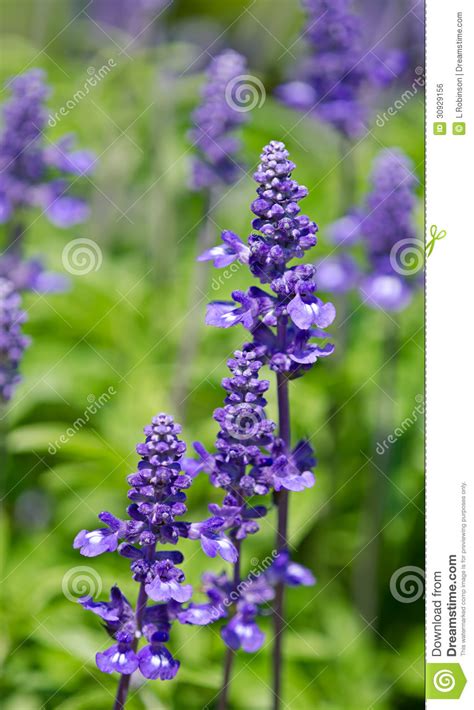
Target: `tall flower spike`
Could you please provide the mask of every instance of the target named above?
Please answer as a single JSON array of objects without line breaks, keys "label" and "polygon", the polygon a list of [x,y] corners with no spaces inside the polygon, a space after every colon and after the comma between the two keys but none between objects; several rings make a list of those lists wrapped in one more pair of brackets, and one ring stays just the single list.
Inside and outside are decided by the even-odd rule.
[{"label": "tall flower spike", "polygon": [[[219,424],[220,428],[216,441],[216,454],[208,453],[200,443],[195,443],[195,448],[199,456],[198,470],[203,470],[208,473],[212,484],[226,492],[222,506],[211,504],[209,509],[213,516],[207,524],[214,525],[214,529],[227,530],[232,540],[242,540],[259,529],[256,520],[266,515],[266,507],[251,504],[249,500],[255,496],[264,496],[273,490],[270,451],[274,443],[275,423],[266,417],[265,409],[267,404],[264,395],[270,384],[267,380],[258,379],[263,363],[261,357],[265,351],[263,347],[247,343],[230,358],[227,363],[232,376],[223,378],[222,385],[227,393],[224,407],[215,410],[214,418]],[[217,543],[207,541],[205,535],[201,538],[203,546],[208,546],[210,551]],[[197,526],[191,525],[190,537],[196,534]]]},{"label": "tall flower spike", "polygon": [[[250,207],[255,215],[252,225],[256,231],[250,235],[248,242],[248,262],[251,272],[264,284],[269,284],[273,295],[253,285],[247,292],[233,291],[234,303],[217,301],[209,304],[206,319],[207,324],[226,328],[240,323],[252,333],[257,344],[264,347],[265,357],[274,371],[287,373],[292,377],[299,376],[320,358],[330,355],[334,348],[329,343],[322,346],[313,342],[314,338],[328,338],[325,329],[334,321],[335,309],[331,303],[325,303],[316,296],[316,269],[312,264],[289,265],[293,260],[302,258],[309,249],[316,245],[317,225],[306,216],[300,213],[299,201],[307,195],[307,189],[290,177],[295,166],[282,142],[273,141],[263,149],[260,163],[254,177],[258,185],[257,198]],[[210,249],[201,258],[214,258]],[[240,242],[240,251],[246,246]],[[223,232],[223,240],[229,233]]]},{"label": "tall flower spike", "polygon": [[66,136],[55,144],[46,142],[44,135],[48,118],[45,103],[50,93],[43,70],[32,69],[10,81],[8,87],[13,94],[2,106],[3,128],[0,139],[0,223],[7,222],[16,216],[15,211],[25,207],[40,207],[52,223],[60,227],[69,227],[82,222],[88,217],[89,207],[83,199],[71,194],[71,177],[87,174],[93,168],[94,156],[90,151],[74,150],[74,136]]},{"label": "tall flower spike", "polygon": [[360,228],[361,237],[366,249],[369,271],[367,277],[362,280],[360,286],[361,297],[372,307],[396,311],[405,308],[411,300],[414,288],[419,281],[406,279],[407,276],[414,275],[421,269],[423,262],[423,244],[417,240],[413,217],[415,204],[413,165],[410,160],[401,150],[390,148],[381,151],[375,159],[371,177],[372,189],[367,198]]},{"label": "tall flower spike", "polygon": [[221,184],[229,185],[236,181],[241,169],[237,157],[240,147],[240,142],[233,133],[246,119],[246,113],[238,110],[233,89],[233,83],[240,76],[245,74],[246,68],[245,57],[232,50],[226,50],[211,60],[207,74],[207,79],[202,92],[202,102],[192,115],[194,126],[190,132],[190,138],[200,154],[192,162],[192,188],[199,190]]},{"label": "tall flower spike", "polygon": [[21,309],[21,300],[12,283],[5,279],[0,277],[0,403],[7,403],[11,398],[15,388],[21,380],[19,373],[19,366],[25,349],[30,341],[22,332],[22,326],[26,319],[26,315]]},{"label": "tall flower spike", "polygon": [[363,133],[367,112],[365,92],[370,87],[382,87],[390,84],[405,68],[405,55],[397,50],[384,51],[378,50],[378,55],[363,44],[362,20],[351,11],[351,0],[302,0],[308,15],[307,27],[303,35],[310,46],[310,51],[299,68],[298,75],[299,79],[280,86],[276,93],[287,105],[316,115],[332,125],[346,137],[352,138]]},{"label": "tall flower spike", "polygon": [[[333,345],[313,343],[313,339],[328,339],[325,329],[335,320],[335,309],[331,303],[324,303],[316,294],[316,269],[312,264],[293,264],[295,259],[301,259],[316,243],[317,226],[308,216],[300,214],[299,201],[307,195],[307,190],[291,177],[295,167],[283,142],[273,141],[263,148],[260,163],[254,176],[257,186],[257,199],[250,205],[255,217],[252,224],[255,231],[250,235],[247,247],[234,233],[229,240],[229,231],[223,234],[224,247],[209,250],[200,257],[221,266],[233,256],[240,258],[243,254],[251,272],[269,291],[253,285],[246,292],[234,291],[231,303],[220,301],[209,304],[206,319],[207,324],[225,328],[241,324],[253,335],[253,343],[247,347],[258,352],[259,363],[266,363],[276,372],[279,420],[279,436],[270,443],[268,463],[255,466],[263,493],[273,487],[278,508],[278,527],[276,543],[278,557],[269,580],[276,586],[274,614],[275,632],[274,673],[274,698],[281,696],[281,638],[284,625],[284,587],[298,583],[293,575],[301,574],[300,584],[311,584],[313,579],[309,572],[302,573],[290,560],[288,550],[288,491],[301,491],[313,485],[314,477],[311,469],[316,464],[309,441],[302,441],[291,449],[291,427],[289,405],[289,380],[302,375],[322,357],[333,353]],[[258,646],[258,635],[255,630],[255,618],[258,608],[239,601],[236,615],[225,628],[224,639],[232,649],[244,647],[244,638],[250,639],[252,647]],[[209,467],[219,486],[230,483],[229,468],[215,467],[215,461],[206,451],[201,451],[203,465]],[[227,654],[223,687],[221,695],[221,707],[225,707],[233,656]],[[228,417],[225,410],[217,416],[222,428]],[[222,439],[223,451],[227,451],[225,430]],[[238,586],[239,574],[234,574],[234,587]]]},{"label": "tall flower spike", "polygon": [[[177,520],[187,512],[185,491],[191,484],[193,478],[182,472],[182,459],[186,446],[179,436],[181,429],[167,414],[158,414],[145,429],[146,441],[137,446],[137,452],[142,456],[136,471],[128,477],[130,488],[129,493],[128,520],[120,520],[107,511],[98,516],[106,527],[91,531],[83,530],[74,539],[74,547],[88,557],[116,551],[129,560],[133,578],[141,585],[135,612],[118,587],[112,587],[110,602],[94,602],[89,596],[79,600],[83,607],[100,616],[105,622],[107,630],[116,643],[95,657],[99,669],[107,673],[118,672],[122,675],[116,700],[123,703],[127,693],[130,674],[138,669],[145,678],[167,680],[175,676],[179,666],[166,647],[172,623],[179,617],[183,603],[191,600],[192,587],[184,583],[185,577],[178,565],[183,562],[183,554],[177,550],[157,549],[157,545],[176,545],[181,537],[189,537],[192,524]],[[138,642],[143,637],[148,643],[138,652]],[[150,607],[149,599],[159,603]]]}]

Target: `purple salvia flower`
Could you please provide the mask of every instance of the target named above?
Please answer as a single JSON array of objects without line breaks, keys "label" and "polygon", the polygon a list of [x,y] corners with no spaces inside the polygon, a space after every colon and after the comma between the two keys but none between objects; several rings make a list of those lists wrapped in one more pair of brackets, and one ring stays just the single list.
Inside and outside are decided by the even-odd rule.
[{"label": "purple salvia flower", "polygon": [[10,281],[0,277],[0,403],[5,403],[10,400],[16,387],[21,380],[19,373],[19,367],[24,351],[31,341],[22,332],[22,326],[26,319],[26,314],[21,309],[21,299],[14,286]]},{"label": "purple salvia flower", "polygon": [[10,222],[18,209],[35,206],[41,207],[50,221],[60,227],[70,227],[82,222],[88,217],[89,209],[84,199],[70,194],[71,177],[87,174],[93,168],[94,156],[88,151],[74,150],[74,139],[71,135],[52,145],[45,140],[47,116],[45,102],[50,93],[43,70],[33,69],[11,80],[9,85],[12,95],[2,106],[3,125],[0,139],[0,222]]},{"label": "purple salvia flower", "polygon": [[[116,700],[123,703],[127,693],[130,675],[138,669],[145,678],[167,680],[175,676],[179,666],[166,647],[172,623],[183,613],[182,604],[191,600],[192,587],[185,583],[185,576],[178,566],[184,559],[180,551],[166,549],[156,550],[157,544],[176,545],[181,537],[200,537],[201,529],[198,535],[190,534],[193,524],[179,520],[187,511],[185,490],[191,485],[192,478],[182,471],[182,459],[186,446],[179,436],[181,429],[167,414],[159,414],[153,418],[151,425],[145,427],[146,441],[136,446],[141,458],[136,472],[128,476],[129,492],[128,520],[122,520],[107,512],[100,513],[99,518],[105,526],[94,531],[83,530],[75,537],[74,544],[87,558],[116,550],[122,556],[129,559],[133,578],[141,585],[135,612],[118,587],[112,588],[109,602],[96,602],[88,596],[79,600],[83,607],[101,617],[115,643],[105,651],[97,654],[96,661],[100,670],[107,673],[117,672],[122,675]],[[141,650],[137,650],[140,637],[144,637],[148,643]],[[149,599],[159,603],[150,607]]]},{"label": "purple salvia flower", "polygon": [[[264,363],[259,357],[265,352],[263,347],[245,343],[242,349],[234,352],[234,356],[227,361],[232,376],[223,378],[222,385],[227,393],[224,407],[215,410],[214,418],[219,424],[220,428],[216,441],[216,454],[209,454],[199,442],[194,445],[200,459],[200,468],[208,474],[213,485],[224,490],[226,494],[222,506],[211,504],[209,509],[213,517],[198,526],[191,526],[190,537],[200,535],[204,551],[213,558],[222,545],[219,539],[220,531],[226,530],[234,540],[241,540],[259,530],[256,520],[266,515],[266,507],[248,504],[248,499],[256,495],[265,495],[273,489],[273,481],[270,468],[271,460],[269,451],[274,444],[275,423],[266,417],[265,409],[267,403],[264,395],[269,387],[269,381],[259,379],[259,372]],[[225,559],[229,559],[225,549],[220,554]]]},{"label": "purple salvia flower", "polygon": [[207,604],[191,604],[180,619],[186,623],[201,625],[211,623],[227,615],[229,608],[235,608],[235,612],[228,624],[222,628],[221,635],[230,650],[258,651],[265,637],[254,620],[259,609],[242,596],[240,590],[240,562],[233,547],[228,551],[229,540],[222,535],[225,530],[235,542],[239,556],[242,540],[259,530],[258,519],[266,515],[266,507],[253,502],[254,496],[265,495],[273,490],[270,450],[274,444],[274,422],[266,418],[265,409],[267,403],[264,395],[270,385],[268,381],[259,379],[259,373],[263,365],[260,355],[264,354],[266,348],[246,343],[227,363],[232,376],[221,381],[227,393],[224,406],[215,410],[214,417],[220,427],[215,446],[216,454],[210,454],[199,442],[194,445],[199,457],[198,467],[193,467],[194,471],[206,471],[213,485],[226,491],[222,505],[212,504],[208,507],[213,517],[197,525],[191,525],[188,537],[200,537],[204,552],[212,558],[219,552],[224,559],[235,563],[233,582],[226,577],[213,578],[207,593],[210,600]]},{"label": "purple salvia flower", "polygon": [[367,89],[389,85],[402,71],[406,64],[404,54],[398,50],[380,51],[378,56],[363,45],[362,20],[351,11],[351,0],[302,0],[308,15],[307,27],[304,36],[311,49],[299,68],[297,80],[280,86],[277,91],[278,96],[289,106],[316,115],[333,126],[345,136],[351,138],[362,134],[367,113],[365,95]]},{"label": "purple salvia flower", "polygon": [[403,257],[403,249],[407,247],[412,250],[415,258],[414,270],[422,264],[422,250],[416,237],[416,231],[414,223],[414,211],[416,200],[414,192],[415,178],[411,161],[401,150],[390,148],[381,151],[375,159],[371,177],[372,189],[366,200],[365,212],[360,229],[368,261],[368,274],[360,283],[361,297],[372,307],[396,311],[405,308],[411,300],[413,289],[406,276],[410,274],[410,268],[405,269],[398,262],[398,256]]},{"label": "purple salvia flower", "polygon": [[[300,213],[299,201],[309,192],[290,177],[294,166],[283,143],[273,140],[262,152],[260,164],[254,176],[258,185],[257,198],[250,207],[256,216],[252,223],[256,231],[250,235],[245,258],[253,275],[264,284],[269,284],[274,294],[252,286],[247,292],[235,291],[232,295],[235,302],[216,302],[209,304],[206,319],[208,324],[226,328],[240,323],[252,333],[257,344],[265,347],[265,359],[275,371],[288,372],[293,378],[311,367],[319,358],[330,355],[334,349],[331,344],[320,346],[310,342],[314,338],[328,338],[324,331],[334,321],[335,309],[331,303],[323,303],[316,295],[316,268],[310,264],[288,266],[293,260],[302,258],[309,249],[316,245],[317,225],[306,216]],[[283,340],[273,332],[279,322],[285,324],[285,336]],[[245,246],[235,234],[231,242],[239,245],[240,254]],[[224,246],[219,254],[225,253],[229,232],[223,232]],[[217,248],[204,254],[205,259],[215,257]]]},{"label": "purple salvia flower", "polygon": [[[312,576],[291,565],[288,554],[288,492],[302,491],[315,483],[312,469],[316,463],[310,443],[303,440],[291,449],[291,427],[289,409],[289,381],[303,374],[321,358],[331,355],[334,348],[330,342],[320,346],[314,339],[328,339],[326,329],[335,319],[335,309],[332,303],[325,303],[316,294],[316,268],[311,264],[293,263],[316,245],[317,225],[307,216],[300,213],[299,201],[309,192],[291,177],[295,167],[283,142],[273,141],[264,148],[254,178],[258,185],[257,198],[251,205],[254,232],[250,235],[245,259],[253,276],[272,292],[252,285],[246,292],[234,291],[233,302],[209,303],[206,323],[225,328],[241,323],[253,335],[253,343],[245,346],[245,352],[253,352],[258,358],[258,371],[264,363],[276,372],[278,394],[279,436],[274,438],[273,429],[264,431],[264,440],[259,442],[260,428],[251,426],[262,404],[259,400],[270,384],[265,381],[247,398],[246,380],[239,371],[230,382],[226,407],[216,413],[221,428],[217,443],[219,454],[213,457],[201,448],[201,466],[210,473],[213,483],[229,491],[222,507],[211,511],[227,520],[236,541],[257,529],[255,520],[246,521],[239,508],[246,495],[264,494],[273,489],[278,509],[278,526],[276,546],[281,561],[274,568],[272,580],[275,586],[275,611],[274,696],[279,697],[281,669],[281,636],[283,629],[283,595],[285,586],[295,584],[300,571],[301,584],[311,583]],[[250,652],[260,648],[263,638],[255,620],[259,607],[251,600],[242,598],[237,602],[235,615],[222,631],[223,638],[230,650],[227,654],[221,703],[224,707],[232,663],[231,651],[240,648]],[[223,234],[224,247],[208,251],[203,257],[221,265],[221,259],[242,254],[242,243],[234,233],[229,245],[228,231]],[[249,451],[235,442],[236,406],[242,408],[242,413],[253,449]],[[233,589],[240,589],[240,571],[237,565],[234,569]],[[253,464],[250,474],[242,476],[241,466],[244,462]],[[254,449],[257,459],[252,463]],[[234,467],[234,456],[239,465]],[[219,461],[221,451],[225,456]]]},{"label": "purple salvia flower", "polygon": [[223,184],[230,185],[236,181],[241,168],[236,157],[240,148],[240,143],[234,132],[246,119],[246,113],[238,110],[232,90],[234,82],[246,72],[245,57],[232,50],[225,50],[210,61],[206,82],[202,91],[202,101],[192,116],[194,126],[190,132],[190,137],[199,154],[192,162],[192,189],[199,190]]}]

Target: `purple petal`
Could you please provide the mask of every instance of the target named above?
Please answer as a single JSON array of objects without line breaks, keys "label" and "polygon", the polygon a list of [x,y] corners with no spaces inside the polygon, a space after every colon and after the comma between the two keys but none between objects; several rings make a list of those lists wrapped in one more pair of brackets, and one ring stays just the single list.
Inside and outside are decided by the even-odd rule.
[{"label": "purple petal", "polygon": [[333,304],[329,302],[324,304],[320,299],[316,299],[311,305],[313,313],[313,323],[319,328],[326,328],[332,324],[336,316],[336,310]]},{"label": "purple petal", "polygon": [[67,196],[63,196],[53,200],[46,209],[46,213],[50,221],[56,226],[63,228],[68,228],[84,222],[89,218],[90,210],[86,202],[80,199]]},{"label": "purple petal", "polygon": [[294,324],[299,328],[303,330],[308,330],[314,323],[314,315],[311,303],[306,303],[298,293],[290,302],[287,307],[287,310]]},{"label": "purple petal", "polygon": [[209,261],[213,260],[215,268],[223,268],[231,264],[238,258],[238,254],[227,251],[224,245],[218,245],[211,248],[202,253],[196,260],[200,262]]},{"label": "purple petal", "polygon": [[226,645],[236,651],[240,648],[249,653],[257,651],[263,644],[265,636],[254,621],[245,622],[238,613],[228,625],[224,626],[221,631],[221,635]]},{"label": "purple petal", "polygon": [[391,311],[399,311],[405,308],[410,302],[412,297],[412,293],[410,289],[403,279],[397,275],[384,274],[367,277],[362,283],[360,287],[361,294],[364,299],[370,306],[384,310]]},{"label": "purple petal", "polygon": [[143,676],[148,679],[152,679],[169,680],[175,677],[180,666],[180,662],[174,659],[168,650],[163,646],[155,644],[143,647],[138,654],[138,661],[140,670]]},{"label": "purple petal", "polygon": [[316,579],[310,570],[305,567],[294,562],[289,562],[289,563],[286,569],[285,580],[286,584],[290,586],[311,586],[316,583]]},{"label": "purple petal", "polygon": [[349,246],[357,242],[360,236],[361,221],[359,217],[348,215],[337,220],[330,225],[327,231],[329,239],[336,245],[340,245]]},{"label": "purple petal", "polygon": [[73,547],[76,549],[80,548],[80,552],[83,556],[90,557],[94,557],[106,552],[112,552],[116,550],[118,545],[118,538],[117,534],[106,528],[92,531],[82,530],[74,539]]},{"label": "purple petal", "polygon": [[119,621],[119,611],[118,607],[113,607],[109,602],[94,602],[91,596],[87,597],[83,597],[77,601],[82,605],[84,609],[88,610],[107,621]]},{"label": "purple petal", "polygon": [[157,576],[152,582],[146,585],[145,589],[150,598],[156,601],[166,602],[173,599],[173,600],[183,603],[189,601],[192,595],[192,585],[181,585],[176,580],[164,581]]},{"label": "purple petal", "polygon": [[316,101],[316,93],[312,86],[308,83],[300,81],[294,81],[279,86],[276,91],[278,98],[289,106],[296,109],[303,110],[312,107]]},{"label": "purple petal", "polygon": [[133,673],[138,667],[138,660],[136,654],[132,649],[121,644],[118,644],[111,647],[104,652],[96,654],[96,664],[101,671],[107,673],[117,672],[126,675]]},{"label": "purple petal", "polygon": [[0,223],[2,224],[8,221],[12,213],[12,206],[8,198],[4,195],[0,195]]},{"label": "purple petal", "polygon": [[207,556],[214,558],[218,555],[224,560],[231,563],[237,562],[238,554],[236,548],[228,538],[223,535],[221,536],[208,536],[204,534],[201,537],[201,545],[203,550]]},{"label": "purple petal", "polygon": [[227,328],[233,326],[241,320],[241,314],[235,312],[241,310],[233,302],[221,302],[217,301],[209,304],[208,303],[205,321],[207,325],[224,328]]},{"label": "purple petal", "polygon": [[211,604],[191,604],[189,607],[178,614],[178,620],[182,623],[193,625],[206,625],[224,617],[226,614],[225,610],[222,606],[218,606]]},{"label": "purple petal", "polygon": [[104,523],[114,532],[118,531],[122,525],[122,521],[109,512],[106,511],[99,513],[98,518]]}]

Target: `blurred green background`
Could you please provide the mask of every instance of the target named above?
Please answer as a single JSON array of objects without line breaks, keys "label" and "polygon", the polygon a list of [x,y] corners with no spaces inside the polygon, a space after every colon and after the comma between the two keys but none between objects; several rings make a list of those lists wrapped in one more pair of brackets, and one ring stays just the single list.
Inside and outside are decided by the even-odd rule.
[{"label": "blurred green background", "polygon": [[[95,526],[97,512],[106,509],[120,516],[125,506],[126,475],[134,470],[142,428],[157,411],[182,411],[185,441],[200,440],[211,447],[217,430],[211,411],[223,401],[220,379],[226,375],[225,358],[242,342],[243,330],[225,331],[204,327],[204,303],[251,284],[244,268],[217,286],[209,269],[206,291],[189,316],[203,198],[188,189],[190,112],[198,102],[203,70],[211,57],[227,45],[247,55],[251,73],[263,80],[268,94],[262,106],[250,113],[242,134],[247,175],[225,193],[212,216],[216,244],[222,228],[248,235],[255,184],[250,177],[262,146],[271,139],[284,139],[297,167],[295,178],[311,190],[302,209],[320,224],[319,258],[332,250],[325,237],[326,226],[341,215],[342,194],[339,139],[330,128],[279,105],[272,97],[272,88],[288,74],[303,46],[297,41],[304,19],[297,0],[175,2],[151,35],[134,42],[119,28],[100,29],[81,11],[87,3],[58,0],[1,0],[2,39],[1,81],[32,67],[44,67],[54,91],[48,106],[56,112],[84,83],[89,67],[99,68],[112,57],[118,65],[48,133],[50,141],[75,131],[80,147],[93,149],[99,157],[95,173],[84,182],[93,212],[87,224],[68,231],[57,229],[38,214],[31,214],[26,239],[27,255],[43,254],[49,268],[65,273],[61,251],[72,238],[88,238],[100,245],[102,260],[99,270],[71,278],[67,294],[24,297],[28,320],[24,330],[34,338],[22,364],[24,378],[7,415],[9,459],[4,473],[1,541],[3,561],[2,707],[6,710],[77,710],[111,708],[117,680],[96,670],[94,653],[108,645],[98,620],[75,604],[73,598],[102,587],[102,599],[116,581],[132,599],[136,592],[126,561],[113,554],[88,561],[71,548],[76,531]],[[375,446],[415,410],[423,390],[423,302],[421,292],[404,312],[394,317],[362,307],[356,295],[338,304],[346,320],[332,328],[338,356],[320,361],[310,374],[292,384],[291,399],[295,436],[312,435],[319,461],[315,488],[292,496],[290,517],[294,558],[311,568],[319,579],[316,587],[289,590],[284,699],[288,709],[353,710],[423,707],[423,600],[404,599],[390,591],[401,567],[423,568],[423,434],[421,417],[381,456]],[[176,680],[133,686],[129,709],[214,708],[219,688],[223,650],[218,628],[173,627],[171,648],[183,663]],[[419,225],[422,235],[423,99],[418,95],[382,128],[374,126],[352,151],[358,200],[367,192],[371,160],[382,147],[400,146],[413,160],[420,183]],[[263,619],[268,641],[257,655],[238,654],[231,696],[232,708],[258,710],[270,707],[271,620]],[[181,377],[175,359],[192,317],[200,322],[199,346],[185,403],[173,401],[174,383]],[[51,445],[111,386],[116,394],[53,455]],[[201,572],[222,567],[196,551],[196,543],[184,543],[186,577],[198,588]],[[273,512],[244,552],[244,568],[273,548]],[[192,491],[189,519],[203,519],[208,501],[222,497],[199,478]],[[404,89],[399,85],[380,97],[376,111],[390,104]],[[396,38],[401,38],[410,16],[397,26]],[[402,18],[404,3],[388,3]],[[83,591],[80,575],[93,586]]]}]

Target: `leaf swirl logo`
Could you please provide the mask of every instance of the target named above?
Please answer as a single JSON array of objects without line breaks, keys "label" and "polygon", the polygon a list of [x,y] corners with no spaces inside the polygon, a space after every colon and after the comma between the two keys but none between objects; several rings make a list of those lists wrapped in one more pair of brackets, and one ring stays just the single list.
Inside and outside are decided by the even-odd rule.
[{"label": "leaf swirl logo", "polygon": [[433,683],[436,690],[443,693],[448,693],[454,688],[456,684],[456,680],[454,675],[452,671],[448,669],[441,669],[435,673],[433,679]]},{"label": "leaf swirl logo", "polygon": [[421,568],[414,566],[406,566],[400,568],[393,573],[390,582],[390,590],[393,597],[398,601],[402,603],[414,603],[424,595],[424,585],[425,573]]},{"label": "leaf swirl logo", "polygon": [[424,264],[424,243],[420,240],[412,238],[404,238],[395,243],[392,248],[390,254],[390,263],[393,270],[398,274],[406,276],[415,274],[423,268]]},{"label": "leaf swirl logo", "polygon": [[233,78],[227,83],[225,91],[225,96],[228,106],[238,112],[247,112],[257,108],[261,108],[266,98],[266,92],[263,83],[255,76],[248,74],[242,74]]},{"label": "leaf swirl logo", "polygon": [[66,244],[62,253],[62,262],[65,269],[73,275],[82,276],[100,269],[103,259],[102,252],[98,244],[91,239],[83,238],[79,238],[71,241]]},{"label": "leaf swirl logo", "polygon": [[232,408],[226,414],[225,420],[226,426],[232,437],[238,440],[247,440],[253,438],[257,433],[261,423],[265,416],[262,408],[258,406],[251,406],[245,403],[242,403]]},{"label": "leaf swirl logo", "polygon": [[68,570],[64,575],[62,581],[62,590],[65,597],[70,601],[76,601],[80,598],[86,596],[93,596],[100,595],[102,588],[102,581],[98,573],[92,568],[88,566],[78,566]]}]

